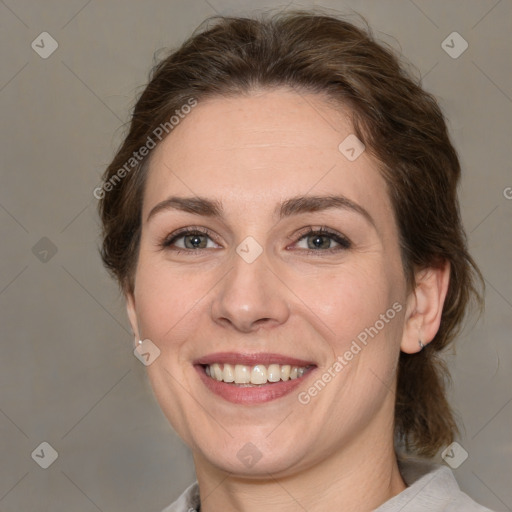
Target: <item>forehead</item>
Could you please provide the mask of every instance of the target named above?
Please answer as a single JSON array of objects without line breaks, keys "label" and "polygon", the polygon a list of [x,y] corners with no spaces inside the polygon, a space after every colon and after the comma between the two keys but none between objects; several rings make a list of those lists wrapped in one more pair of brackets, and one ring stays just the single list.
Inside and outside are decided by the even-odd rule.
[{"label": "forehead", "polygon": [[245,211],[253,205],[258,213],[263,209],[274,209],[276,202],[295,195],[340,193],[357,202],[370,203],[374,209],[390,209],[385,183],[372,158],[365,152],[351,162],[339,147],[349,137],[354,137],[349,112],[341,108],[335,108],[320,96],[284,90],[254,92],[245,96],[215,97],[199,103],[157,147],[152,155],[146,187],[144,210],[146,214],[154,204],[169,195],[195,195],[211,197]]}]

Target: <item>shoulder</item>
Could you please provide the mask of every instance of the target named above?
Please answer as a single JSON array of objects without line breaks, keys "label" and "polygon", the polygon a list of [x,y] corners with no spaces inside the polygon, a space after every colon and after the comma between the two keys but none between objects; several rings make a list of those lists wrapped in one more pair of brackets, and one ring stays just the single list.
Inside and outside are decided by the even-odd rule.
[{"label": "shoulder", "polygon": [[466,494],[461,491],[451,470],[447,467],[420,460],[408,459],[410,460],[399,460],[399,466],[402,477],[408,487],[403,491],[379,507],[375,512],[492,512],[491,510],[477,503]]},{"label": "shoulder", "polygon": [[199,490],[197,482],[195,482],[186,489],[180,496],[177,500],[160,512],[196,512],[199,506],[200,501],[199,496]]}]

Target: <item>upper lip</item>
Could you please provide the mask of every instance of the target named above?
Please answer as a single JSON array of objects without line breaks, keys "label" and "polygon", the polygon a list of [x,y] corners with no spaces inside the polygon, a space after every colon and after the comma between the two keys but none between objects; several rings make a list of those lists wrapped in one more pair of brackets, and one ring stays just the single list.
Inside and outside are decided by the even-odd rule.
[{"label": "upper lip", "polygon": [[220,352],[213,353],[197,359],[192,363],[196,365],[210,365],[216,363],[224,363],[236,365],[237,364],[249,366],[254,366],[258,364],[267,365],[273,364],[297,366],[299,367],[316,366],[313,362],[284,355],[280,354],[263,352],[259,353]]}]

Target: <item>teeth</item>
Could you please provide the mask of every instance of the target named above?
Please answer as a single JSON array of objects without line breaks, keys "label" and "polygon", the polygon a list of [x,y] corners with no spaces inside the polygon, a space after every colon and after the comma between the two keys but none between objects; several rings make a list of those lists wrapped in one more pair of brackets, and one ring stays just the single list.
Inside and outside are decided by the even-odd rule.
[{"label": "teeth", "polygon": [[278,382],[281,378],[281,369],[279,365],[277,364],[272,364],[268,367],[267,376],[267,380],[270,382]]},{"label": "teeth", "polygon": [[223,370],[221,369],[219,364],[213,364],[211,368],[211,372],[214,378],[219,381],[223,380]]},{"label": "teeth", "polygon": [[234,382],[235,379],[234,374],[234,370],[231,364],[224,364],[223,373],[223,378],[224,382]]},{"label": "teeth", "polygon": [[265,366],[261,365],[257,365],[252,368],[250,382],[253,384],[263,384],[267,382],[267,370]]},{"label": "teeth", "polygon": [[300,367],[288,365],[270,364],[268,367],[264,365],[247,366],[238,364],[236,365],[214,363],[205,367],[206,374],[217,381],[222,381],[227,383],[261,385],[276,382],[296,379],[302,377],[306,372],[309,367]]},{"label": "teeth", "polygon": [[234,382],[238,384],[245,384],[249,383],[251,378],[251,374],[250,367],[242,365],[235,365],[235,371]]}]

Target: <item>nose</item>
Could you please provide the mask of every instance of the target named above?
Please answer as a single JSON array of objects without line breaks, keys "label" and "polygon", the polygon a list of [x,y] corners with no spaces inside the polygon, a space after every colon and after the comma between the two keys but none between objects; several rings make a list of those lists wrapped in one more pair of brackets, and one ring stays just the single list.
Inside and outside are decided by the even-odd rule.
[{"label": "nose", "polygon": [[276,270],[271,270],[266,259],[262,254],[255,262],[248,263],[235,254],[233,267],[215,289],[216,293],[212,301],[211,312],[213,321],[221,326],[234,328],[238,331],[245,333],[256,331],[261,328],[271,328],[285,323],[289,317],[289,303],[286,296],[287,289],[276,275]]}]

